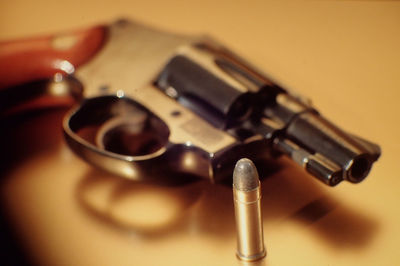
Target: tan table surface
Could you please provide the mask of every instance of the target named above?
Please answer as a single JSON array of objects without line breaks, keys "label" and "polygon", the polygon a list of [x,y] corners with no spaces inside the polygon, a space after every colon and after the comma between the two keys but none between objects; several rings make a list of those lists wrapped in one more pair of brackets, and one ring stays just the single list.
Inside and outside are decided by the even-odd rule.
[{"label": "tan table surface", "polygon": [[[344,128],[380,144],[384,153],[367,179],[359,185],[344,183],[334,188],[329,188],[301,173],[294,165],[289,165],[262,182],[265,241],[269,255],[259,265],[400,265],[400,254],[398,248],[400,237],[400,180],[399,176],[400,132],[399,106],[400,92],[400,2],[396,1],[164,1],[94,1],[0,0],[0,40],[52,33],[110,21],[123,16],[168,30],[183,33],[207,33],[215,37],[274,77],[284,85],[310,97],[320,111]],[[95,171],[75,157],[62,142],[59,132],[61,113],[55,112],[21,126],[33,131],[22,143],[38,142],[20,162],[7,173],[1,192],[2,200],[15,224],[25,248],[33,259],[43,265],[241,265],[234,255],[235,247],[235,236],[231,190],[227,187],[196,184],[182,188],[163,188],[140,184],[128,184]],[[34,124],[42,125],[39,131]]]}]

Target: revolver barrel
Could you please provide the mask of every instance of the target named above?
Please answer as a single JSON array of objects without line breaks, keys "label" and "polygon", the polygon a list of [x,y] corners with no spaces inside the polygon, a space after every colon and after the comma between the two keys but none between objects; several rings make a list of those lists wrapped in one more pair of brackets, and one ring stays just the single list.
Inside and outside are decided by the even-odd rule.
[{"label": "revolver barrel", "polygon": [[[380,152],[379,146],[365,141],[349,134],[345,132],[326,119],[313,109],[307,108],[290,95],[284,94],[277,97],[286,97],[284,101],[277,100],[275,106],[267,109],[266,113],[271,117],[285,123],[284,129],[280,136],[274,139],[273,144],[274,148],[282,152],[287,155],[304,168],[308,172],[327,184],[333,186],[344,180],[357,183],[363,180],[368,174],[374,161],[378,159]],[[290,106],[304,106],[299,110],[290,110]]]}]

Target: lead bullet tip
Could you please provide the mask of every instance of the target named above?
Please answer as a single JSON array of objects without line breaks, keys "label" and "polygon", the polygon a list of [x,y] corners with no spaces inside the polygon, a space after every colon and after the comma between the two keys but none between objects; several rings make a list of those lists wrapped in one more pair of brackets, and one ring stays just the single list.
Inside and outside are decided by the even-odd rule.
[{"label": "lead bullet tip", "polygon": [[247,191],[252,190],[258,187],[259,185],[259,178],[256,167],[255,166],[252,161],[246,158],[243,158],[238,161],[234,169],[233,176],[233,184],[236,189],[243,191]]}]

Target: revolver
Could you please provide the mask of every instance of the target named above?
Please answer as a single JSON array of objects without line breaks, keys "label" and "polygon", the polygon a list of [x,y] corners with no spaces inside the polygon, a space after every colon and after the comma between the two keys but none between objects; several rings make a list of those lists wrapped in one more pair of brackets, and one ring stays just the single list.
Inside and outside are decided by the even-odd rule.
[{"label": "revolver", "polygon": [[[378,145],[344,131],[325,118],[305,99],[281,87],[252,65],[219,43],[206,36],[184,36],[171,34],[125,20],[120,20],[110,25],[97,27],[73,35],[55,36],[41,39],[37,49],[31,53],[7,52],[1,44],[3,56],[0,65],[0,100],[3,111],[10,112],[17,102],[43,103],[51,107],[55,99],[72,99],[77,103],[66,115],[63,122],[63,129],[66,141],[71,149],[81,158],[94,166],[125,178],[141,181],[160,181],[188,177],[205,178],[213,182],[220,182],[232,174],[234,165],[238,159],[245,157],[257,162],[263,162],[284,155],[296,162],[307,172],[329,186],[335,186],[343,180],[358,183],[364,179],[381,153]],[[23,76],[12,70],[22,67],[31,69]],[[40,60],[26,60],[27,56]]]}]

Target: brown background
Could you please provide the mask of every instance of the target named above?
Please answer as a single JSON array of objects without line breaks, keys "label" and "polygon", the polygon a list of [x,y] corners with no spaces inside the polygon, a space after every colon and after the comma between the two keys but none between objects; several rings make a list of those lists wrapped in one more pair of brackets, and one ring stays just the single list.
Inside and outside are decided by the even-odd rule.
[{"label": "brown background", "polygon": [[[393,265],[400,264],[398,245],[400,238],[399,185],[400,121],[399,117],[400,79],[400,1],[310,1],[304,2],[230,1],[43,1],[0,0],[0,40],[45,34],[110,22],[120,17],[126,17],[170,31],[192,34],[205,33],[212,35],[268,73],[282,84],[310,97],[320,111],[344,128],[381,144],[383,155],[366,180],[358,185],[344,183],[334,188],[328,188],[303,175],[292,164],[263,181],[263,206],[265,239],[269,255],[262,265]],[[31,141],[42,141],[47,135],[58,140],[37,151],[8,174],[6,183],[2,188],[2,199],[5,203],[28,253],[41,264],[54,265],[240,265],[234,256],[235,242],[230,188],[197,184],[183,188],[161,188],[136,184],[127,184],[96,172],[74,157],[63,144],[59,144],[60,136],[42,132]],[[53,119],[58,127],[60,116],[53,114],[45,119]],[[184,191],[202,191],[201,195],[186,195]],[[55,128],[42,121],[50,133]]]}]

